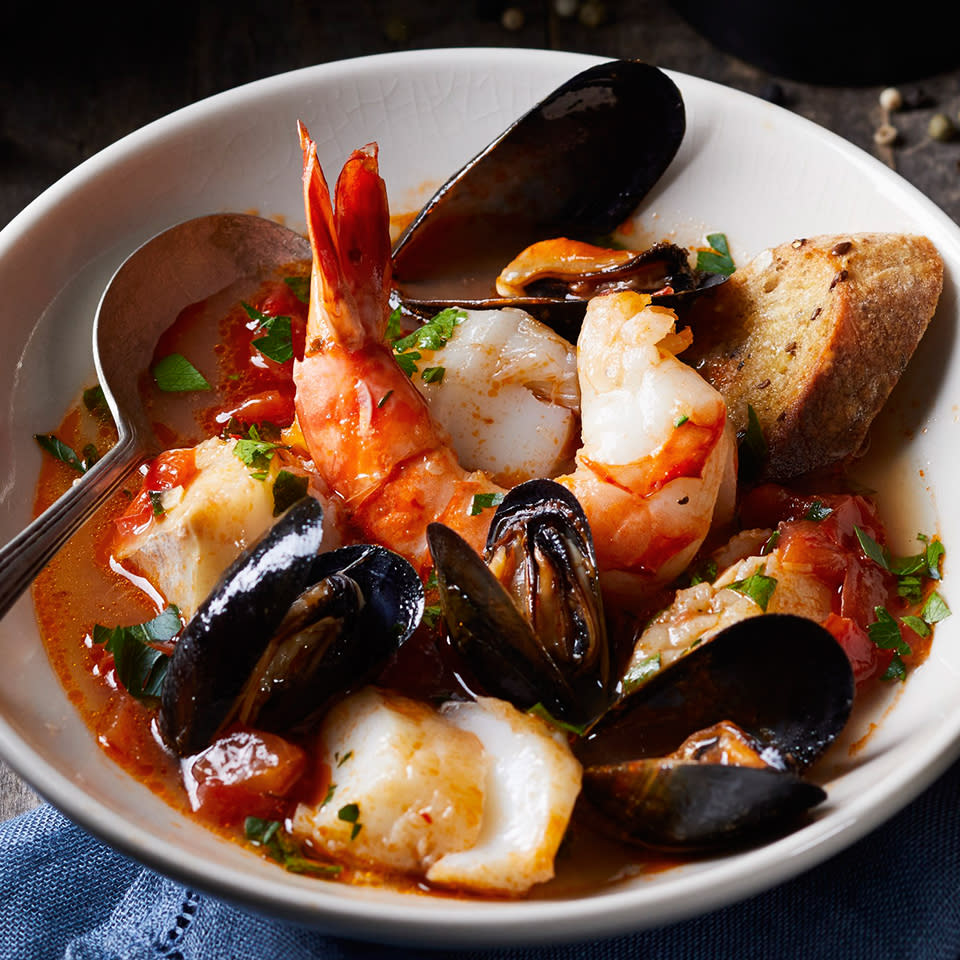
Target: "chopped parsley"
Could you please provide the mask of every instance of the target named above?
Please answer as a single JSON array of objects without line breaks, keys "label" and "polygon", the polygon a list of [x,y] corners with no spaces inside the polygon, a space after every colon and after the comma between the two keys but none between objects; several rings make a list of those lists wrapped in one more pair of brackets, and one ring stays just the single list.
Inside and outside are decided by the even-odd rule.
[{"label": "chopped parsley", "polygon": [[[423,358],[418,349],[435,351],[441,349],[452,337],[455,327],[466,318],[466,313],[462,310],[450,307],[441,311],[410,334],[398,338],[390,335],[399,331],[399,308],[392,313],[388,325],[388,338],[391,342],[396,361],[410,378],[419,371],[416,362]],[[441,382],[444,374],[444,367],[428,367],[420,375],[425,382]]]},{"label": "chopped parsley", "polygon": [[747,412],[747,424],[745,428],[737,432],[736,438],[738,445],[738,475],[741,482],[751,482],[757,478],[767,457],[768,447],[757,415],[752,405],[748,405]]},{"label": "chopped parsley", "polygon": [[403,327],[402,322],[403,314],[400,307],[396,307],[391,313],[387,323],[385,337],[388,342],[393,343],[398,340],[403,336]]},{"label": "chopped parsley", "polygon": [[770,599],[777,585],[777,580],[758,571],[747,578],[729,583],[726,588],[746,596],[758,605],[765,612]]},{"label": "chopped parsley", "polygon": [[266,336],[253,340],[252,345],[258,349],[260,353],[272,360],[281,364],[292,359],[293,355],[292,328],[291,316],[271,316],[266,314],[245,302],[241,302],[241,306],[250,318],[258,323],[261,330],[266,332]]},{"label": "chopped parsley", "polygon": [[338,752],[335,752],[334,757],[336,765],[339,768],[353,756],[353,750],[349,750],[341,756]]},{"label": "chopped parsley", "polygon": [[812,502],[808,509],[804,514],[802,519],[817,522],[822,521],[833,512],[831,508],[827,507],[822,501],[817,499]]},{"label": "chopped parsley", "polygon": [[377,404],[377,408],[382,408],[388,400],[394,391],[391,389],[386,392],[380,399]]},{"label": "chopped parsley", "polygon": [[174,605],[168,605],[161,614],[147,622],[130,626],[105,627],[99,624],[95,625],[92,638],[95,643],[104,644],[107,651],[113,654],[117,678],[124,688],[139,700],[159,697],[170,658],[155,646],[156,643],[170,640],[180,632],[182,626],[179,609]]},{"label": "chopped parsley", "polygon": [[42,449],[81,474],[85,473],[91,464],[87,464],[71,447],[60,440],[53,434],[33,436]]},{"label": "chopped parsley", "polygon": [[164,515],[165,511],[162,500],[162,493],[159,491],[148,491],[148,495],[150,500],[153,515],[156,519]]},{"label": "chopped parsley", "polygon": [[730,254],[728,242],[725,233],[713,233],[707,235],[706,240],[710,247],[710,250],[698,250],[696,268],[701,271],[729,275],[735,271],[735,264]]},{"label": "chopped parsley", "polygon": [[582,735],[586,728],[586,724],[582,725],[574,725],[556,718],[542,703],[538,702],[528,709],[526,712],[530,715],[538,717],[554,727],[564,732],[578,736]]},{"label": "chopped parsley", "polygon": [[952,615],[946,603],[937,591],[935,591],[930,594],[921,611],[920,615],[927,624],[933,624],[941,621]]},{"label": "chopped parsley", "polygon": [[322,863],[303,856],[298,846],[286,832],[279,821],[262,819],[255,817],[247,817],[244,822],[244,837],[255,846],[263,847],[266,853],[291,873],[308,873],[326,876],[338,876],[342,871],[342,867],[336,864]]},{"label": "chopped parsley", "polygon": [[234,455],[250,468],[252,477],[259,480],[263,480],[267,478],[272,460],[276,450],[284,446],[279,443],[261,439],[260,433],[256,425],[251,425],[248,430],[248,436],[237,439],[233,451]]},{"label": "chopped parsley", "polygon": [[689,420],[689,416],[685,415],[682,415],[675,420],[674,425],[675,429],[680,427]]},{"label": "chopped parsley", "polygon": [[299,301],[305,304],[309,302],[310,282],[310,276],[304,276],[296,277],[292,276],[283,278],[284,282]]},{"label": "chopped parsley", "polygon": [[422,617],[423,622],[429,630],[435,626],[442,615],[442,607],[438,604],[425,606]]},{"label": "chopped parsley", "polygon": [[715,560],[709,559],[699,564],[690,572],[689,581],[689,587],[704,582],[713,582],[716,578],[718,574],[718,566]]},{"label": "chopped parsley", "polygon": [[623,696],[629,695],[637,689],[661,670],[661,654],[658,652],[630,666],[624,675],[621,682]]},{"label": "chopped parsley", "polygon": [[212,389],[209,383],[203,376],[182,354],[172,353],[158,361],[154,366],[151,371],[160,390],[167,392],[207,391]]},{"label": "chopped parsley", "polygon": [[273,485],[273,516],[279,516],[295,503],[307,496],[308,480],[306,476],[300,475],[281,469],[278,473]]},{"label": "chopped parsley", "polygon": [[363,825],[359,822],[360,809],[357,803],[349,803],[340,808],[337,815],[339,820],[352,824],[350,839],[354,840],[361,830]]},{"label": "chopped parsley", "polygon": [[781,535],[779,530],[775,529],[770,535],[760,549],[760,554],[761,556],[770,554],[776,547],[779,541]]},{"label": "chopped parsley", "polygon": [[887,549],[879,544],[868,534],[856,525],[854,530],[861,548],[865,556],[896,577],[898,595],[909,601],[919,602],[923,595],[923,579],[940,580],[940,564],[946,550],[940,540],[932,540],[921,533],[916,538],[924,544],[924,549],[919,553],[902,557],[892,557]]},{"label": "chopped parsley", "polygon": [[97,419],[108,423],[112,423],[112,416],[103,391],[99,384],[95,386],[84,390],[82,397],[84,405],[89,412],[94,415]]},{"label": "chopped parsley", "polygon": [[472,497],[469,511],[469,515],[474,516],[479,515],[485,509],[497,506],[504,500],[504,493],[497,492],[495,493],[484,493],[476,494]]}]

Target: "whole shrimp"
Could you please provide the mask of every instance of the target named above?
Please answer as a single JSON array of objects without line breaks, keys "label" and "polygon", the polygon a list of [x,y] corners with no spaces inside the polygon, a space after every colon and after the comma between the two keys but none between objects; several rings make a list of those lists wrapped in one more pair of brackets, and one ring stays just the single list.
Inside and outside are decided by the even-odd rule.
[{"label": "whole shrimp", "polygon": [[[389,317],[390,265],[389,217],[385,186],[378,173],[375,143],[353,152],[338,178],[333,207],[314,144],[301,124],[300,133],[304,156],[304,196],[313,263],[305,354],[294,366],[297,416],[308,452],[325,481],[345,502],[354,524],[368,537],[406,555],[423,573],[431,566],[425,527],[435,519],[453,528],[481,553],[492,510],[471,511],[474,495],[504,492],[481,472],[469,472],[460,465],[443,428],[432,420],[426,402],[396,362],[384,335]],[[710,529],[719,492],[733,479],[734,446],[722,397],[670,352],[683,339],[672,333],[675,315],[636,293],[614,293],[591,299],[577,345],[583,437],[574,472],[559,479],[579,498],[592,525],[600,567],[609,585],[659,584],[681,572]]]}]

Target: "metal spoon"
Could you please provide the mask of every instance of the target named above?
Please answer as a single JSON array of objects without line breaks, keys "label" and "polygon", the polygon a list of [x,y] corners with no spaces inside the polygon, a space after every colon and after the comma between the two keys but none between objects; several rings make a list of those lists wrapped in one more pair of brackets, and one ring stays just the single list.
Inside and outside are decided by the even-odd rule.
[{"label": "metal spoon", "polygon": [[0,617],[4,616],[30,583],[70,537],[141,462],[161,450],[142,405],[137,382],[149,366],[159,335],[172,323],[183,308],[204,299],[239,280],[255,276],[281,264],[310,257],[309,242],[299,234],[272,221],[243,214],[216,214],[186,221],[159,234],[136,250],[117,270],[101,298],[93,327],[93,350],[98,379],[118,429],[118,442],[74,485],[0,551]]}]

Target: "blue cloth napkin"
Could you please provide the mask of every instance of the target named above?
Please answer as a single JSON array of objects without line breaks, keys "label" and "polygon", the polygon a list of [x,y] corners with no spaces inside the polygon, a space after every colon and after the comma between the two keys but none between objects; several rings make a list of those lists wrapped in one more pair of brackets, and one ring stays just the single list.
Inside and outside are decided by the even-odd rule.
[{"label": "blue cloth napkin", "polygon": [[914,958],[918,960],[958,960],[960,948],[960,762],[891,821],[833,859],[759,896],[695,919],[614,939],[550,947],[485,951],[396,948],[347,940],[248,913],[160,876],[103,845],[47,805],[0,824],[0,956],[5,960],[64,958],[75,960],[273,960],[367,960],[371,958],[448,960],[677,960],[725,958],[744,960]]}]

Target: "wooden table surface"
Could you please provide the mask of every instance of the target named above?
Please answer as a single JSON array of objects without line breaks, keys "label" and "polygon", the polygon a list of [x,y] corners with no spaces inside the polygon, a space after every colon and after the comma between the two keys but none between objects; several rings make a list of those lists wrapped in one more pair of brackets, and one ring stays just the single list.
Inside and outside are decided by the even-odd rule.
[{"label": "wooden table surface", "polygon": [[[530,47],[578,51],[612,57],[637,58],[763,96],[839,134],[891,165],[960,223],[960,136],[946,141],[929,136],[930,120],[939,113],[960,127],[960,65],[930,75],[880,46],[858,85],[813,82],[821,49],[815,49],[801,79],[771,70],[780,68],[750,54],[750,62],[720,49],[683,19],[672,4],[655,0],[612,0],[449,3],[432,0],[328,0],[318,3],[278,0],[274,3],[192,4],[181,12],[176,4],[131,5],[129,14],[98,14],[95,4],[76,5],[72,13],[56,16],[40,12],[38,5],[8,0],[0,14],[0,33],[7,43],[0,64],[0,228],[68,170],[124,135],[173,110],[236,85],[315,63],[401,49],[465,46]],[[38,804],[40,798],[0,762],[0,820]],[[889,115],[880,107],[879,92],[894,83],[904,95],[905,108]],[[898,128],[896,143],[878,147],[873,134],[886,121]],[[560,16],[564,8],[577,7],[572,16]],[[899,42],[895,24],[886,34]]]}]

